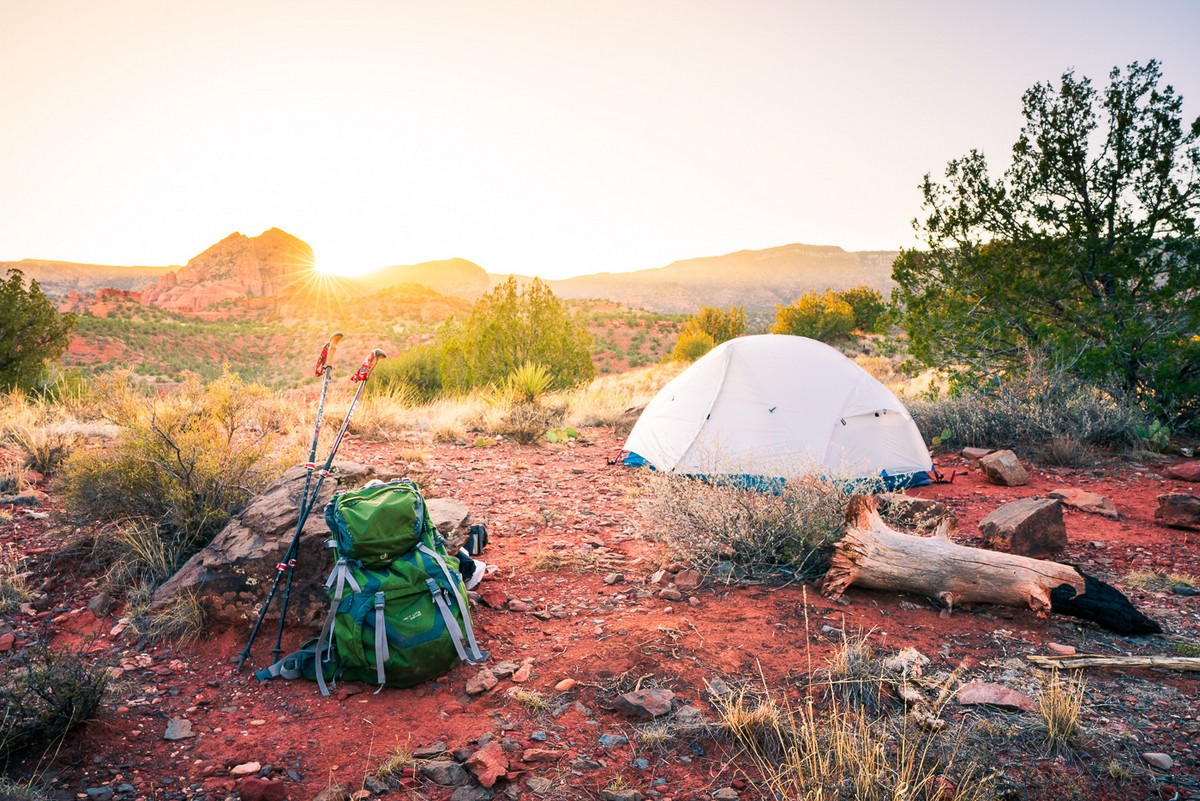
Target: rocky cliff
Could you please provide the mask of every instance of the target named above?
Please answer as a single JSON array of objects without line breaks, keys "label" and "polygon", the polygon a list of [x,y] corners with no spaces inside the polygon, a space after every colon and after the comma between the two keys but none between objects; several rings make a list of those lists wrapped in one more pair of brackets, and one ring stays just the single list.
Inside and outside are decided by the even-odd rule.
[{"label": "rocky cliff", "polygon": [[223,302],[255,298],[283,298],[305,285],[307,276],[313,271],[313,253],[311,248],[301,240],[277,228],[271,228],[255,238],[238,233],[232,234],[189,261],[183,268],[165,275],[143,293],[144,304],[186,313],[200,311]]}]

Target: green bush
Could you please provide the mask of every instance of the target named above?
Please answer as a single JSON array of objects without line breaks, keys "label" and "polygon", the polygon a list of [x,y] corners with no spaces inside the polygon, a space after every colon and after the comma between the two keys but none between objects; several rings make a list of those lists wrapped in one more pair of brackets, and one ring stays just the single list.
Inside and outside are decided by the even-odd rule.
[{"label": "green bush", "polygon": [[3,658],[0,674],[0,748],[0,764],[19,752],[37,748],[50,749],[68,732],[92,717],[97,710],[107,686],[108,676],[107,671],[89,664],[78,654],[68,651],[54,652],[41,646],[12,651]]},{"label": "green bush", "polygon": [[69,458],[64,468],[67,509],[80,521],[104,523],[140,521],[172,544],[171,551],[182,558],[207,543],[226,521],[281,472],[281,463],[276,453],[279,425],[265,389],[229,373],[204,386],[193,374],[168,396],[156,397],[136,392],[127,374],[113,376],[100,383],[98,390],[105,416],[120,428],[119,440],[102,451],[78,451]]},{"label": "green bush", "polygon": [[681,333],[671,354],[671,359],[678,361],[695,361],[707,353],[716,346],[712,335],[704,331],[694,331],[689,333]]},{"label": "green bush", "polygon": [[365,394],[388,394],[393,387],[400,386],[407,387],[416,401],[426,403],[438,398],[443,392],[443,353],[441,348],[433,343],[414,347],[380,362],[375,368],[365,390]]},{"label": "green bush", "polygon": [[890,306],[881,293],[866,286],[860,286],[835,293],[837,297],[849,304],[852,310],[854,319],[854,328],[864,333],[879,333],[885,326]]},{"label": "green bush", "polygon": [[853,308],[847,301],[830,291],[820,294],[808,292],[791,305],[777,307],[775,320],[769,329],[771,333],[803,336],[829,343],[834,343],[848,338],[855,327],[855,316]]},{"label": "green bush", "polygon": [[540,280],[535,279],[522,290],[513,276],[477,301],[466,320],[449,320],[442,332],[444,386],[450,391],[459,392],[502,382],[523,363],[540,364],[550,372],[552,389],[566,389],[586,383],[594,377],[595,372],[591,358],[592,338],[584,326]]}]

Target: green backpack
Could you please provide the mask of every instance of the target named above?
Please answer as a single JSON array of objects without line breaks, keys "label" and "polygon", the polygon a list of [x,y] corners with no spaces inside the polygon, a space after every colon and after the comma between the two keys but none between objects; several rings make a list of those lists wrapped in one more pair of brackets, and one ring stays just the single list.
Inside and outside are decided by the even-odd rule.
[{"label": "green backpack", "polygon": [[330,591],[331,607],[319,637],[304,644],[300,651],[257,673],[259,679],[305,677],[316,680],[323,695],[328,695],[327,683],[338,678],[392,687],[409,687],[444,674],[460,661],[478,663],[488,656],[479,650],[472,627],[465,586],[457,568],[457,560],[448,558],[441,538],[431,522],[423,499],[414,483],[406,479],[372,483],[358,489],[336,494],[326,506],[325,517],[332,535],[327,545],[335,550],[338,560],[325,585]]}]

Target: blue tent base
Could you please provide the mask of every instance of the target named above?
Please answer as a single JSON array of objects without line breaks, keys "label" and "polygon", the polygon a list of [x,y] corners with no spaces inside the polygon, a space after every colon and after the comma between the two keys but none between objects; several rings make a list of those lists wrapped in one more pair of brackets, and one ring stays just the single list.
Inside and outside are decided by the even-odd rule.
[{"label": "blue tent base", "polygon": [[[873,493],[898,491],[907,488],[921,486],[933,483],[930,471],[919,471],[910,473],[890,474],[885,470],[876,476],[866,476],[855,479],[833,479],[822,476],[821,478],[839,487],[846,493],[861,493],[869,487]],[[786,485],[787,478],[746,474],[711,475],[707,474],[679,474],[684,476],[720,486],[731,486],[743,489],[780,494]],[[658,470],[652,463],[634,452],[629,452],[622,460],[623,464],[633,467],[643,467],[653,470]]]}]

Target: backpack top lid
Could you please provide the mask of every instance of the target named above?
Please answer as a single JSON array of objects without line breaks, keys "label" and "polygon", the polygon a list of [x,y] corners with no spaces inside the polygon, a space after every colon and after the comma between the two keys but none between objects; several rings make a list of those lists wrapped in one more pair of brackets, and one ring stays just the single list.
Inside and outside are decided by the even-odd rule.
[{"label": "backpack top lid", "polygon": [[325,516],[339,557],[368,567],[385,565],[415,547],[432,527],[424,501],[414,483],[407,479],[397,479],[387,483],[371,482],[361,488],[335,494],[326,507]]}]

